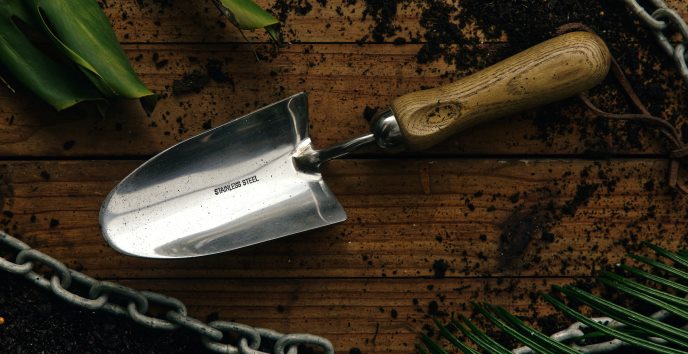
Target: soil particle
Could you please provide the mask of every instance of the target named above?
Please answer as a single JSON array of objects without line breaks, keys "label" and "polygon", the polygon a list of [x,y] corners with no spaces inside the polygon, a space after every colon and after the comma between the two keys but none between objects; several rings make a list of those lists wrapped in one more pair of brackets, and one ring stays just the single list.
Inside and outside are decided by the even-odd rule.
[{"label": "soil particle", "polygon": [[174,81],[172,87],[173,95],[178,96],[196,92],[196,93],[200,92],[202,88],[208,84],[210,80],[209,76],[199,70],[195,70],[191,73],[186,75],[182,78]]},{"label": "soil particle", "polygon": [[480,57],[480,53],[475,51],[475,47],[478,43],[477,38],[469,38],[464,35],[465,27],[467,22],[463,19],[459,19],[457,8],[443,1],[437,0],[427,1],[428,6],[421,12],[420,25],[426,30],[424,36],[425,42],[417,54],[417,62],[423,64],[428,63],[442,58],[445,62],[462,66],[471,61],[474,65],[476,60]]},{"label": "soil particle", "polygon": [[73,140],[68,140],[70,141],[66,141],[63,145],[63,150],[69,150],[73,148],[75,144],[75,141]]},{"label": "soil particle", "polygon": [[14,187],[12,186],[12,182],[9,178],[9,173],[6,172],[4,165],[0,170],[0,210],[4,210],[7,199],[14,197]]},{"label": "soil particle", "polygon": [[551,212],[534,208],[527,212],[520,210],[514,211],[503,224],[499,247],[502,262],[506,265],[517,259],[523,254],[533,237],[539,236],[548,229],[553,217]]},{"label": "soil particle", "polygon": [[434,273],[434,277],[440,279],[445,277],[446,273],[449,268],[449,264],[443,259],[438,259],[433,262],[432,268]]},{"label": "soil particle", "polygon": [[205,352],[196,336],[184,331],[175,331],[171,332],[151,330],[138,326],[122,317],[87,311],[68,304],[52,296],[49,292],[41,291],[31,284],[14,276],[0,272],[0,317],[4,319],[4,324],[0,325],[0,348],[3,353],[80,353],[87,349],[91,353],[201,353]]},{"label": "soil particle", "polygon": [[434,300],[433,300],[428,303],[428,307],[427,314],[432,317],[445,317],[449,315],[448,313],[440,310],[438,302]]},{"label": "soil particle", "polygon": [[230,83],[233,88],[234,85],[233,80],[230,76],[224,69],[223,63],[221,61],[213,59],[209,59],[206,65],[207,76],[208,74],[209,78],[218,83]]},{"label": "soil particle", "polygon": [[155,62],[155,65],[157,69],[161,69],[165,67],[169,64],[169,60],[165,59],[163,60],[162,60]]},{"label": "soil particle", "polygon": [[376,42],[380,43],[393,36],[397,33],[398,27],[393,23],[397,13],[397,4],[405,1],[389,0],[365,0],[365,8],[363,12],[363,18],[364,20],[369,17],[373,19],[375,24],[371,32],[372,39]]},{"label": "soil particle", "polygon": [[586,203],[599,187],[599,184],[591,184],[583,183],[578,185],[576,189],[576,193],[573,199],[569,201],[562,207],[561,212],[566,215],[573,216],[578,207]]},{"label": "soil particle", "polygon": [[273,12],[276,12],[276,16],[279,21],[284,24],[288,17],[290,13],[294,13],[298,15],[303,16],[309,13],[313,8],[310,2],[306,0],[277,0],[272,7]]},{"label": "soil particle", "polygon": [[[579,183],[576,188],[576,193],[572,199],[559,206],[554,203],[554,199],[547,202],[543,201],[537,203],[528,209],[517,208],[502,225],[499,247],[501,267],[511,266],[520,259],[533,239],[539,239],[549,243],[555,239],[555,235],[549,229],[567,216],[573,216],[578,208],[586,204],[601,185],[596,183]],[[542,190],[548,194],[552,194],[551,190]]]},{"label": "soil particle", "polygon": [[370,107],[371,106],[366,106],[364,110],[363,116],[366,121],[369,122],[374,118],[378,111],[378,108]]}]

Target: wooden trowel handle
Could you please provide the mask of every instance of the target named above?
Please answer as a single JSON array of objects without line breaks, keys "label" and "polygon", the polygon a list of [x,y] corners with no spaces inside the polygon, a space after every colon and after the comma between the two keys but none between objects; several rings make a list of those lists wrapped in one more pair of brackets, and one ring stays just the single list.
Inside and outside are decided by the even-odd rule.
[{"label": "wooden trowel handle", "polygon": [[394,100],[391,107],[407,143],[406,149],[413,151],[424,149],[436,144],[453,134],[470,127],[575,95],[592,87],[604,79],[609,69],[611,55],[603,41],[596,35],[586,32],[571,32],[546,41],[474,74],[446,86],[406,94]]}]

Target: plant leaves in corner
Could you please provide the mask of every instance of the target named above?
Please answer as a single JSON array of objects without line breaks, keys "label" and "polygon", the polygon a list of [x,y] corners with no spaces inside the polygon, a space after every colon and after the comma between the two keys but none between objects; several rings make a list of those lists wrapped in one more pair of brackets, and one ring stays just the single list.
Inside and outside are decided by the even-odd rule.
[{"label": "plant leaves in corner", "polygon": [[[0,65],[4,66],[12,75],[14,79],[59,111],[84,101],[100,101],[100,104],[107,104],[102,96],[75,68],[62,65],[48,56],[40,49],[34,45],[18,26],[21,21],[29,27],[34,23],[33,17],[25,7],[26,1],[20,0],[5,0],[0,2]],[[3,79],[4,84],[10,85]]]},{"label": "plant leaves in corner", "polygon": [[279,42],[279,21],[266,11],[259,6],[252,0],[213,0],[220,11],[237,27],[242,30],[252,30],[261,28],[265,28],[269,35],[274,41]]},{"label": "plant leaves in corner", "polygon": [[[158,99],[138,78],[120,45],[108,20],[95,0],[5,0],[0,3],[0,64],[7,68],[15,79],[58,110],[63,110],[83,101],[98,101],[102,113],[108,98],[125,98],[140,99],[145,110],[151,113]],[[36,41],[53,43],[51,54],[46,48],[34,45],[18,22],[40,36]]]},{"label": "plant leaves in corner", "polygon": [[[569,285],[563,287],[553,286],[553,291],[564,295],[568,300],[609,317],[614,321],[590,318],[553,295],[541,294],[545,301],[574,321],[582,323],[589,330],[573,338],[561,331],[553,337],[548,337],[500,307],[487,304],[473,304],[473,308],[505,335],[526,346],[512,351],[524,353],[571,353],[603,350],[605,346],[610,350],[621,344],[659,353],[668,354],[688,353],[688,333],[684,324],[688,319],[688,302],[686,298],[688,286],[677,281],[688,279],[688,254],[685,250],[675,253],[649,243],[642,244],[660,256],[673,261],[676,267],[642,256],[630,255],[631,258],[652,269],[644,270],[623,264],[617,265],[617,272],[604,271],[596,278],[607,290],[604,295],[609,296],[616,292],[616,298],[609,299]],[[478,353],[469,346],[468,340],[473,341],[473,346],[489,353],[511,352],[464,317],[463,323],[453,319],[450,325],[462,332],[463,338],[459,339],[450,332],[447,326],[434,319],[440,331],[440,335],[464,353]],[[618,304],[620,296],[633,298],[658,311],[652,314],[645,314]],[[422,342],[417,345],[424,351],[434,354],[446,353],[446,349],[425,334],[421,335]],[[554,338],[567,339],[561,343]]]}]

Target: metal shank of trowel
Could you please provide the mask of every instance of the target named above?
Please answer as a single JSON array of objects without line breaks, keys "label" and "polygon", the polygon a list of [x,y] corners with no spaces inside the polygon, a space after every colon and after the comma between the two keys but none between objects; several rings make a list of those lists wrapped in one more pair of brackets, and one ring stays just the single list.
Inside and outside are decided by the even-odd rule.
[{"label": "metal shank of trowel", "polygon": [[323,150],[317,150],[313,149],[310,141],[304,142],[293,155],[294,163],[301,169],[305,171],[313,172],[317,171],[324,162],[346,155],[359,148],[375,142],[382,149],[389,152],[398,152],[404,150],[404,138],[397,120],[391,109],[379,114],[371,126],[371,133],[353,139],[330,147]]}]

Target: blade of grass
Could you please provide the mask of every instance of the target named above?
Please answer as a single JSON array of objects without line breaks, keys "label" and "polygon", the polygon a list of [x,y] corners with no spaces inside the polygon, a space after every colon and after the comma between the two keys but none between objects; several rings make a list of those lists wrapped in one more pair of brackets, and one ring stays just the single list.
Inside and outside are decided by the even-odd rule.
[{"label": "blade of grass", "polygon": [[469,354],[478,354],[480,353],[469,347],[458,339],[457,337],[452,334],[447,327],[442,325],[438,320],[434,319],[434,322],[439,329],[440,330],[440,334],[456,347],[464,353]]},{"label": "blade of grass", "polygon": [[565,286],[562,288],[554,285],[554,289],[563,293],[568,297],[584,303],[593,309],[603,313],[616,320],[646,333],[647,335],[661,338],[678,345],[688,348],[688,332],[670,325],[643,315],[596,296],[572,286]]},{"label": "blade of grass", "polygon": [[688,293],[688,286],[684,285],[662,277],[656,275],[651,273],[646,272],[640,269],[623,264],[619,264],[617,267],[636,276],[652,281],[658,284],[666,286],[685,293]]},{"label": "blade of grass", "polygon": [[665,354],[685,354],[685,351],[676,349],[655,343],[648,340],[636,337],[623,332],[598,323],[579,313],[566,305],[552,296],[544,293],[540,295],[556,308],[566,314],[570,317],[582,323],[591,328],[595,329],[612,337],[617,338],[629,344],[650,350]]},{"label": "blade of grass", "polygon": [[633,289],[651,298],[675,305],[683,310],[688,310],[688,300],[682,297],[667,293],[657,289],[643,285],[637,282],[603,270],[598,280],[603,281],[607,281],[611,280],[615,285],[610,285],[620,290],[621,290],[617,285],[621,285],[627,288]]},{"label": "blade of grass", "polygon": [[640,300],[655,306],[660,309],[670,312],[684,319],[688,320],[688,312],[678,307],[666,302],[647,296],[647,294],[638,291],[632,288],[626,286],[622,284],[617,283],[612,280],[600,278],[598,280],[607,286],[612,287],[616,289]]},{"label": "blade of grass", "polygon": [[533,340],[528,336],[522,334],[491,313],[485,308],[478,304],[474,303],[473,305],[475,308],[477,310],[502,330],[519,341],[533,350],[540,353],[549,353],[548,348]]},{"label": "blade of grass", "polygon": [[679,277],[684,280],[688,280],[688,272],[684,271],[668,265],[662,262],[657,261],[649,258],[637,255],[631,254],[629,256],[634,259],[638,261],[649,265],[657,269],[661,270]]},{"label": "blade of grass", "polygon": [[430,351],[434,354],[450,354],[445,350],[438,344],[428,336],[426,334],[422,334],[422,338],[423,342]]},{"label": "blade of grass", "polygon": [[659,255],[669,259],[683,266],[684,267],[688,268],[688,260],[682,257],[675,253],[669,251],[661,247],[648,242],[643,242],[643,245],[650,248]]},{"label": "blade of grass", "polygon": [[531,337],[535,341],[544,346],[549,348],[552,352],[573,354],[582,353],[579,351],[571,348],[564,344],[553,339],[539,331],[538,331],[524,323],[524,322],[501,307],[492,305],[487,305],[492,311],[511,324],[524,335]]},{"label": "blade of grass", "polygon": [[460,318],[469,328],[464,327],[461,323],[456,320],[452,320],[452,324],[456,327],[470,339],[483,348],[491,353],[504,354],[510,353],[511,352],[481,330],[466,317],[461,314]]},{"label": "blade of grass", "polygon": [[418,353],[423,354],[429,354],[425,347],[416,343],[415,346]]}]

